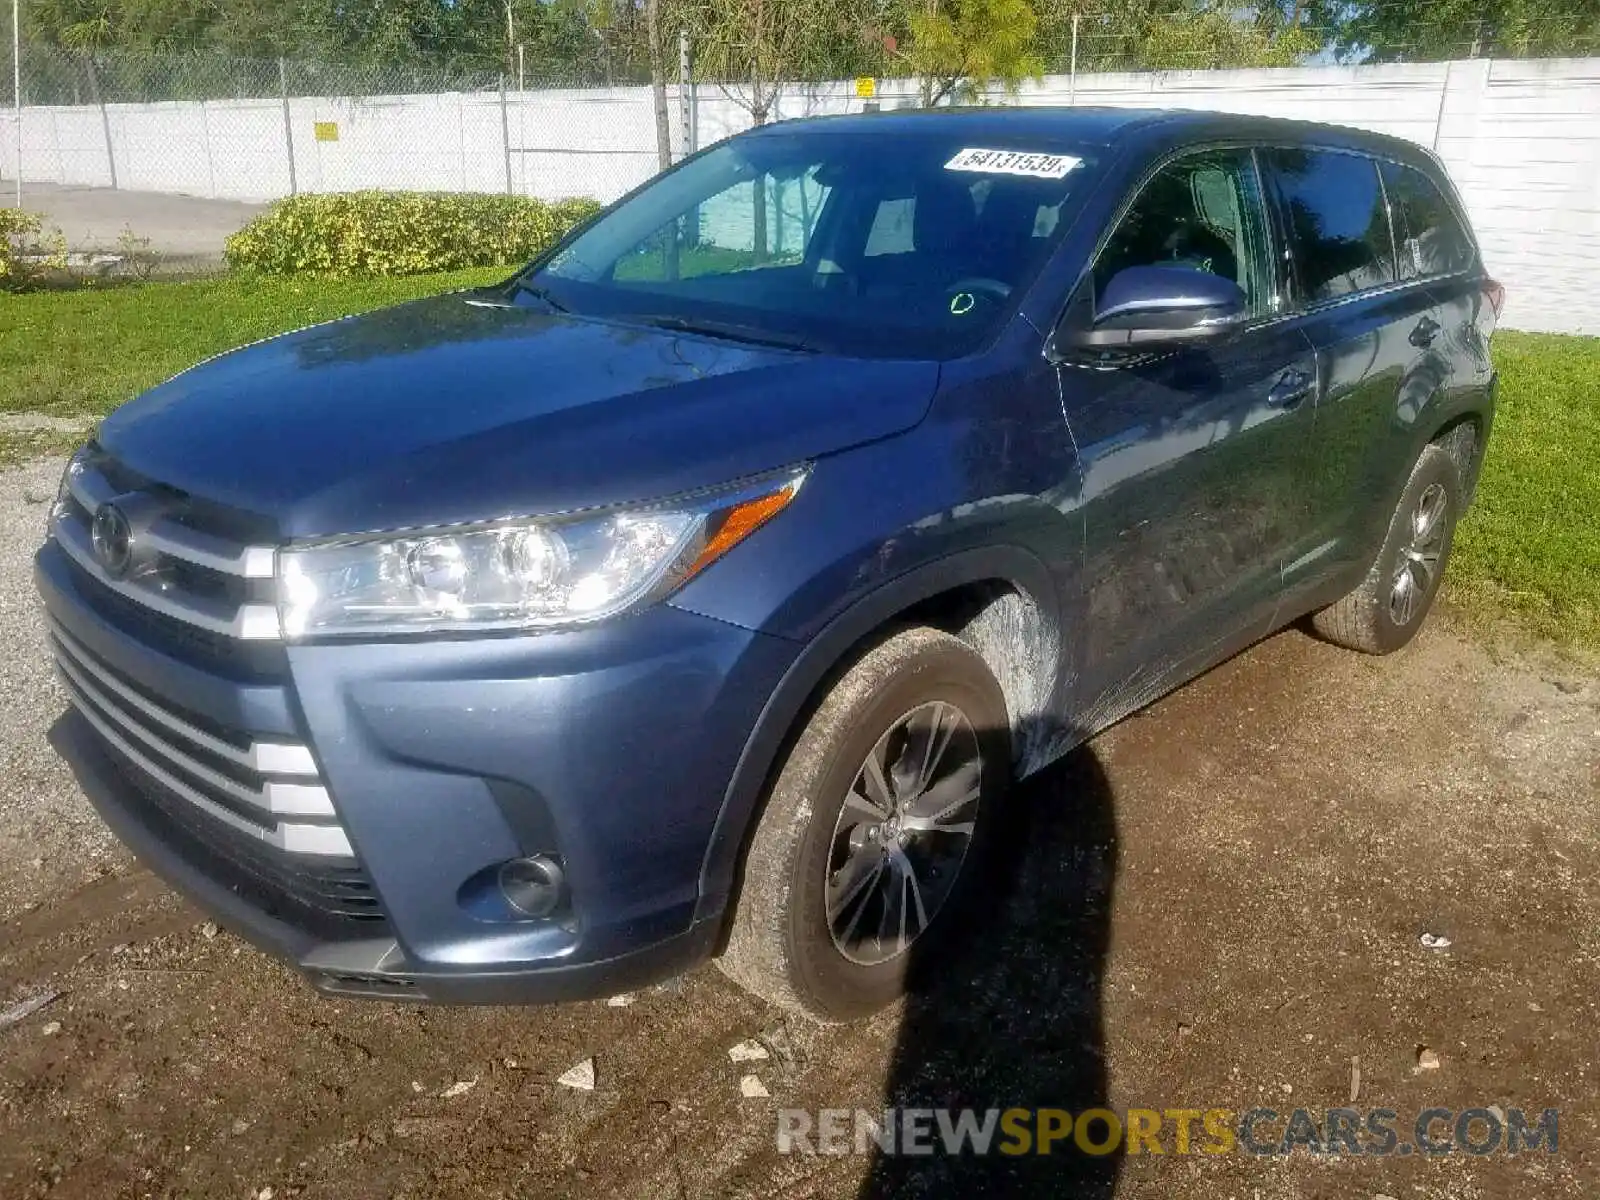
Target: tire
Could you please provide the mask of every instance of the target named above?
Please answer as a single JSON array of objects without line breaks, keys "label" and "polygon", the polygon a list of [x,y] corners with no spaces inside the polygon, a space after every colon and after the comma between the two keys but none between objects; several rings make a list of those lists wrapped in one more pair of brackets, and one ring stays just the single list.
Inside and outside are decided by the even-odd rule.
[{"label": "tire", "polygon": [[1311,617],[1313,627],[1322,637],[1335,644],[1374,655],[1388,654],[1406,645],[1421,627],[1436,597],[1448,559],[1462,502],[1462,485],[1455,459],[1438,445],[1430,444],[1416,462],[1390,523],[1385,542],[1361,586]]},{"label": "tire", "polygon": [[[997,807],[1011,780],[1009,721],[1001,690],[981,657],[962,641],[934,629],[914,628],[895,634],[865,654],[832,686],[797,739],[774,783],[751,842],[721,969],[745,989],[790,1012],[828,1023],[864,1017],[894,1001],[926,970],[927,960],[955,942],[963,906],[980,877]],[[943,744],[921,796],[913,779],[926,748]],[[907,863],[918,881],[913,899],[903,880]],[[897,912],[905,913],[906,946],[901,947]],[[880,784],[869,774],[869,757],[881,766]],[[938,811],[945,813],[938,829],[927,827]],[[900,820],[921,822],[917,829],[898,828]]]}]

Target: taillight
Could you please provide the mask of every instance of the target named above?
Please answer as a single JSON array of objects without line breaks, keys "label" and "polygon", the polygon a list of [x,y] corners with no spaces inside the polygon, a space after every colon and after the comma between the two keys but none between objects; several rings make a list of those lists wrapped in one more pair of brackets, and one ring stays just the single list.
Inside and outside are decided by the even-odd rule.
[{"label": "taillight", "polygon": [[1496,321],[1501,316],[1505,297],[1505,290],[1502,284],[1492,279],[1486,279],[1482,285],[1482,291],[1493,311]]}]

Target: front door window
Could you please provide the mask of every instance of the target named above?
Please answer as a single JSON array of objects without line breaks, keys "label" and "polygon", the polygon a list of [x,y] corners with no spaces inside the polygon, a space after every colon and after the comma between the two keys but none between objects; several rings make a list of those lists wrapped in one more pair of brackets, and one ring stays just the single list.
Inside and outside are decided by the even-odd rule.
[{"label": "front door window", "polygon": [[1274,311],[1276,300],[1257,172],[1249,149],[1208,150],[1178,158],[1161,168],[1145,185],[1102,249],[1093,273],[1097,295],[1117,272],[1133,266],[1184,266],[1230,279],[1244,291],[1251,316],[1265,316]]}]

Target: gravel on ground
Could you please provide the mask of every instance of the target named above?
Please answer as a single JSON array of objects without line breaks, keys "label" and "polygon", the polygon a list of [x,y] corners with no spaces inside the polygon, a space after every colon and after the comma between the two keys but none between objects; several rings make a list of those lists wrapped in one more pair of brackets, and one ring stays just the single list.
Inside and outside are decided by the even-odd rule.
[{"label": "gravel on ground", "polygon": [[[105,832],[45,739],[65,700],[48,667],[29,566],[62,465],[56,458],[0,473],[0,695],[0,1013],[53,992],[53,999],[0,1029],[0,1196],[642,1197],[1040,1194],[1214,1200],[1573,1198],[1600,1195],[1600,1037],[1600,675],[1593,664],[1534,645],[1484,643],[1440,614],[1412,647],[1381,661],[1337,650],[1290,629],[1123,722],[1019,791],[1013,812],[1012,869],[993,901],[985,936],[917,998],[860,1025],[822,1028],[787,1021],[707,969],[631,997],[539,1009],[447,1009],[319,999],[290,971],[214,926],[142,868]],[[1559,1151],[1400,1157],[1204,1155],[1151,1155],[1006,1159],[780,1155],[775,1136],[779,1109],[921,1106],[1321,1110],[1352,1102],[1399,1111],[1402,1127],[1426,1106],[1560,1109]]]}]

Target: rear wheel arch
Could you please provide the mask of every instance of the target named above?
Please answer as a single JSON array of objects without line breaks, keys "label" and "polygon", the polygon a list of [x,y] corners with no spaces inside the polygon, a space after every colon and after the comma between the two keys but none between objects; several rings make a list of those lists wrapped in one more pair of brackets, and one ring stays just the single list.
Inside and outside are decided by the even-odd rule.
[{"label": "rear wheel arch", "polygon": [[1420,628],[1436,597],[1448,561],[1455,524],[1462,507],[1464,490],[1455,459],[1439,442],[1426,443],[1409,474],[1388,522],[1386,535],[1364,577],[1351,591],[1310,615],[1311,625],[1326,641],[1376,656],[1391,653],[1408,643]]},{"label": "rear wheel arch", "polygon": [[[959,636],[985,660],[1005,696],[1017,755],[1038,742],[1049,700],[1058,682],[1061,647],[1056,591],[1049,571],[1038,557],[1017,546],[996,546],[954,554],[928,563],[880,587],[837,616],[805,647],[768,699],[744,747],[727,788],[702,862],[697,920],[720,916],[738,887],[749,843],[770,787],[799,734],[834,682],[867,652],[899,630],[922,624]],[[1021,636],[1032,649],[1021,655],[1003,645],[1008,636]]]},{"label": "rear wheel arch", "polygon": [[1429,440],[1429,444],[1439,447],[1455,461],[1460,478],[1463,504],[1470,501],[1474,491],[1486,444],[1484,416],[1475,410],[1457,414],[1441,424]]}]

